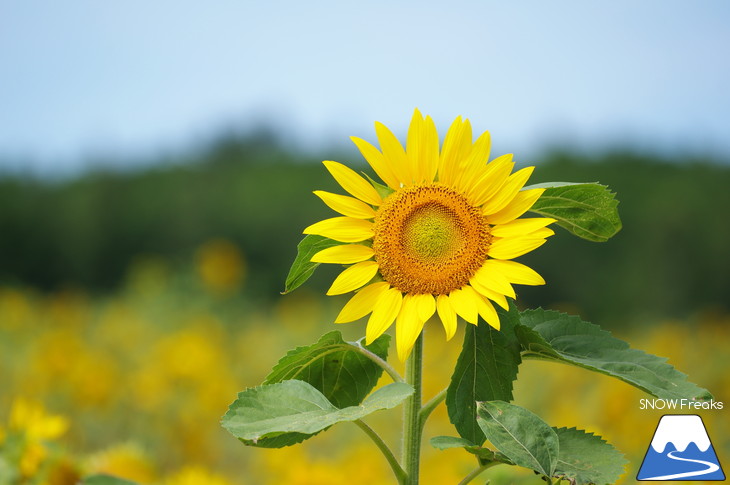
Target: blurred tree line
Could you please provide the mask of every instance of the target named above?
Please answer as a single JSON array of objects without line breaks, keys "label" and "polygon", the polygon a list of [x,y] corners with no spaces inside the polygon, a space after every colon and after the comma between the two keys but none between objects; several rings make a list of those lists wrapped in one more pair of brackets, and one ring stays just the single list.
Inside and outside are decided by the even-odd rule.
[{"label": "blurred tree line", "polygon": [[[174,265],[186,265],[203,242],[222,237],[238,245],[246,258],[248,274],[244,291],[249,297],[266,300],[279,294],[303,227],[333,214],[310,191],[319,189],[341,192],[319,161],[289,153],[272,138],[228,136],[180,162],[171,161],[138,171],[94,171],[70,180],[54,181],[7,175],[0,177],[0,284],[24,285],[46,290],[72,285],[103,293],[118,285],[131,261],[140,255],[159,255]],[[730,206],[730,166],[699,161],[672,162],[634,153],[612,152],[590,157],[557,150],[544,157],[530,183],[549,181],[599,182],[610,186],[617,194],[624,229],[608,243],[598,244],[576,239],[559,228],[544,247],[520,259],[546,276],[547,287],[519,288],[521,301],[530,306],[577,306],[584,317],[600,323],[632,323],[645,318],[686,317],[699,310],[728,311],[730,283],[730,226],[725,212]],[[311,282],[324,290],[336,272],[328,267]],[[349,153],[330,158],[352,164],[361,162],[360,155]]]}]

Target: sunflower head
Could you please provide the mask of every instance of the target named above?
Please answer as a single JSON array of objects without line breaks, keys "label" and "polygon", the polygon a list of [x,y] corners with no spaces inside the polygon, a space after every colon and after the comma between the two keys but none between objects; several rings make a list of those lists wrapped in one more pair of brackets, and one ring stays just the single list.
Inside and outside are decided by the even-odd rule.
[{"label": "sunflower head", "polygon": [[353,140],[373,170],[388,187],[371,182],[339,162],[325,161],[324,165],[349,196],[320,191],[314,193],[340,215],[311,225],[303,232],[330,238],[343,244],[322,250],[312,257],[312,262],[348,265],[334,281],[327,294],[334,295],[356,291],[337,317],[336,323],[352,322],[369,314],[365,340],[370,343],[395,323],[398,356],[402,361],[408,356],[426,321],[437,314],[449,339],[455,334],[457,315],[475,325],[480,317],[499,330],[499,319],[493,303],[507,309],[507,297],[515,298],[513,284],[540,285],[545,282],[533,269],[511,260],[542,245],[553,232],[547,226],[556,220],[548,218],[520,218],[539,198],[544,189],[523,189],[534,167],[525,168],[512,173],[514,166],[511,154],[489,161],[490,137],[488,131],[473,141],[470,122],[459,117],[453,122],[441,147],[433,120],[416,110],[410,125],[405,149],[388,128],[377,122],[375,127],[380,149],[359,138]]}]

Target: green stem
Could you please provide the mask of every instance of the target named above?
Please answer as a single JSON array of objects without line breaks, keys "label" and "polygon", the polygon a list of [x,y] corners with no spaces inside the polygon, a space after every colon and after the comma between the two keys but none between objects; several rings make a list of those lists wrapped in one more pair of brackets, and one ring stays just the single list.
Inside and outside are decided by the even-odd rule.
[{"label": "green stem", "polygon": [[445,400],[447,389],[443,389],[422,407],[419,413],[419,418],[421,430],[425,425],[426,421],[430,415],[439,404]]},{"label": "green stem", "polygon": [[419,468],[422,428],[420,421],[422,382],[423,336],[422,331],[415,343],[411,354],[406,363],[406,382],[412,386],[414,390],[413,394],[406,399],[404,406],[403,457],[402,462],[405,468],[406,476],[405,485],[419,485]]},{"label": "green stem", "polygon": [[477,468],[470,473],[459,482],[458,485],[466,485],[469,483],[485,471],[490,468],[500,463],[501,462],[491,462]]},{"label": "green stem", "polygon": [[391,366],[387,362],[381,358],[376,354],[370,351],[361,345],[359,341],[355,343],[351,343],[351,345],[354,349],[356,351],[367,357],[382,368],[392,378],[394,382],[405,382],[405,379]]},{"label": "green stem", "polygon": [[372,440],[384,455],[395,475],[398,481],[399,485],[405,484],[406,476],[405,472],[390,449],[378,434],[377,432],[364,422],[359,419],[353,422],[364,431]]}]

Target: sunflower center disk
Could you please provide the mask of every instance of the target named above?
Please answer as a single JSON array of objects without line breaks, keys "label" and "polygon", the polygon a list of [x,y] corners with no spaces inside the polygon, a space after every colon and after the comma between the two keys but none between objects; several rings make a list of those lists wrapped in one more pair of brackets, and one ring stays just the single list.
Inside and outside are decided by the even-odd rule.
[{"label": "sunflower center disk", "polygon": [[463,233],[455,213],[444,206],[436,203],[429,203],[417,208],[406,218],[403,228],[403,251],[417,260],[433,262],[446,259],[458,250],[463,240]]},{"label": "sunflower center disk", "polygon": [[490,227],[478,208],[471,206],[463,195],[440,183],[410,187],[391,194],[376,213],[373,246],[383,279],[402,292],[412,294],[447,294],[468,284],[469,280],[485,261],[491,240]]}]

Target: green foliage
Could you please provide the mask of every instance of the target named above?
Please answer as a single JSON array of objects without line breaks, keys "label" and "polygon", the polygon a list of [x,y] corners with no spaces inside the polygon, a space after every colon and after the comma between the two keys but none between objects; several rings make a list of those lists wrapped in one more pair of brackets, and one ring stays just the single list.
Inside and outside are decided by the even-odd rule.
[{"label": "green foliage", "polygon": [[82,480],[81,485],[136,485],[135,482],[108,475],[99,474],[97,475],[90,476]]},{"label": "green foliage", "polygon": [[[271,384],[291,379],[298,379],[309,383],[322,393],[332,404],[339,408],[358,405],[374,388],[384,370],[367,357],[356,351],[354,347],[360,343],[351,344],[344,341],[339,331],[333,331],[324,335],[317,343],[290,351],[280,360],[265,379],[264,384]],[[383,360],[387,359],[390,336],[386,333],[364,348],[375,354]]]},{"label": "green foliage", "polygon": [[288,293],[294,290],[300,286],[310,278],[320,263],[311,262],[311,258],[318,252],[327,248],[342,244],[341,243],[325,237],[316,235],[306,235],[297,246],[297,255],[290,269],[286,279],[284,293]]},{"label": "green foliage", "polygon": [[599,242],[605,242],[619,231],[622,226],[617,210],[618,202],[608,187],[594,183],[577,183],[554,182],[531,185],[525,189],[547,188],[530,210],[544,217],[551,217],[557,219],[558,224],[577,236],[590,241]]},{"label": "green foliage", "polygon": [[631,349],[627,343],[614,337],[608,332],[595,325],[583,321],[578,317],[557,312],[539,309],[522,312],[520,316],[520,324],[514,329],[525,352],[523,356],[529,356],[571,364],[618,378],[656,397],[669,399],[694,398],[707,401],[713,397],[709,392],[687,381],[687,376],[666,363],[666,359],[651,355],[636,349]]},{"label": "green foliage", "polygon": [[[222,419],[222,426],[237,438],[247,445],[267,447],[280,447],[296,444],[296,437],[305,437],[321,431],[339,422],[354,421],[378,410],[393,408],[413,393],[413,387],[403,383],[393,383],[378,389],[360,405],[341,408],[337,408],[320,392],[308,383],[298,380],[288,380],[282,382],[249,389],[241,392]],[[283,440],[276,437],[292,436],[295,438]]]},{"label": "green foliage", "polygon": [[615,483],[620,477],[624,470],[624,466],[628,463],[618,451],[599,436],[574,428],[553,428],[557,435],[559,442],[559,452],[557,464],[554,475],[568,480],[574,485],[605,484]]},{"label": "green foliage", "polygon": [[[372,390],[382,374],[383,369],[366,356],[356,350],[359,343],[352,344],[344,341],[339,331],[333,331],[326,334],[314,344],[297,348],[288,352],[274,367],[264,382],[264,386],[270,385],[294,379],[308,383],[336,408],[341,409],[359,405]],[[314,435],[297,432],[290,432],[271,436],[259,441],[247,443],[262,447],[277,447],[286,446],[306,440]],[[363,348],[383,359],[387,358],[390,336],[386,334],[380,337],[370,345]]]},{"label": "green foliage", "polygon": [[[687,381],[686,376],[667,364],[666,360],[629,347],[627,343],[613,337],[607,332],[576,317],[553,311],[531,310],[519,313],[511,299],[509,312],[500,311],[501,331],[495,331],[485,324],[467,326],[465,339],[446,398],[449,417],[461,437],[437,436],[430,443],[438,449],[462,448],[478,457],[481,463],[507,463],[529,468],[545,476],[564,478],[576,484],[613,483],[621,475],[625,461],[620,453],[598,436],[572,428],[553,429],[528,410],[508,403],[512,398],[512,385],[522,358],[533,358],[570,364],[618,378],[659,398],[674,399],[682,398],[711,399],[709,392]],[[497,452],[480,446],[486,438],[496,447]],[[485,400],[479,396],[490,396],[486,402],[478,402]],[[479,428],[478,432],[474,430],[475,423]]]},{"label": "green foliage", "polygon": [[462,350],[459,356],[447,391],[446,402],[449,417],[461,437],[476,445],[484,443],[484,435],[476,421],[476,401],[502,400],[512,401],[512,384],[517,375],[520,358],[520,349],[512,331],[513,321],[518,318],[516,310],[508,314],[500,310],[501,331],[494,329],[485,322],[480,321],[478,326],[467,324]]},{"label": "green foliage", "polygon": [[538,417],[523,408],[502,402],[479,403],[479,424],[484,426],[491,442],[500,452],[477,446],[465,439],[447,436],[438,436],[429,440],[432,446],[441,450],[456,448],[462,448],[478,457],[483,464],[498,463],[523,466],[546,476],[549,469],[554,467],[550,476],[567,480],[576,485],[607,484],[616,482],[620,477],[627,462],[621,453],[599,436],[574,428],[551,428]]},{"label": "green foliage", "polygon": [[559,441],[556,432],[536,415],[524,408],[501,401],[479,402],[477,409],[477,420],[480,427],[489,441],[510,460],[517,465],[534,470],[545,476],[552,476],[557,466],[559,453]]}]

